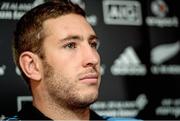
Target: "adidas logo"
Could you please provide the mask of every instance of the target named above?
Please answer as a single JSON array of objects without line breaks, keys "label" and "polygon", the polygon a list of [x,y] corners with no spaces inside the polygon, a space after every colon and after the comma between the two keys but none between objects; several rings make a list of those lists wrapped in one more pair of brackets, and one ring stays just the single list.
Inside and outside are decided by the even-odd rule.
[{"label": "adidas logo", "polygon": [[127,47],[121,55],[120,53],[120,56],[115,60],[113,65],[111,67],[111,73],[116,76],[121,75],[145,75],[147,71],[146,67],[144,66],[146,65],[141,64],[141,62],[136,53],[134,49],[130,46],[131,47]]}]

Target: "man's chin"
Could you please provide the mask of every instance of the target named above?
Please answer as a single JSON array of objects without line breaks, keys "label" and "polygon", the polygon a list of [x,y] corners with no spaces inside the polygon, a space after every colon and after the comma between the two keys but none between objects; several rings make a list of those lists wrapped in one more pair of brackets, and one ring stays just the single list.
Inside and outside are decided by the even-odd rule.
[{"label": "man's chin", "polygon": [[84,102],[79,106],[82,107],[88,107],[92,104],[97,101],[97,98],[91,100],[89,100],[85,102]]},{"label": "man's chin", "polygon": [[77,99],[73,101],[68,102],[72,104],[70,105],[76,108],[87,108],[88,107],[92,104],[97,101],[97,97],[99,96],[95,95],[97,96],[88,96],[90,97],[85,96],[82,100],[82,98],[78,100]]}]

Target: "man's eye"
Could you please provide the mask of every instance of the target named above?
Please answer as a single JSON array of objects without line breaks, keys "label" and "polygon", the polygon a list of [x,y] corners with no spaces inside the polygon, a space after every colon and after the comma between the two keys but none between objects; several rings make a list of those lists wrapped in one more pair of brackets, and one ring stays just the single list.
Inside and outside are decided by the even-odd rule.
[{"label": "man's eye", "polygon": [[72,42],[67,44],[63,47],[66,48],[71,48],[69,49],[73,48],[76,48],[76,43]]},{"label": "man's eye", "polygon": [[97,42],[93,42],[91,43],[91,47],[92,47],[96,49],[98,49],[99,45],[99,43]]}]

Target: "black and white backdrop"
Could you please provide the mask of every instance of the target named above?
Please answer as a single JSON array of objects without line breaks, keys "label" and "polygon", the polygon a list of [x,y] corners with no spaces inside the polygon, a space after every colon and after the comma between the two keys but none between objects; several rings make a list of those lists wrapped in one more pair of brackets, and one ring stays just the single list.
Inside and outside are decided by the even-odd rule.
[{"label": "black and white backdrop", "polygon": [[[180,36],[180,29],[179,25],[180,9],[178,0],[71,0],[74,2],[79,4],[87,13],[87,19],[95,30],[101,41],[101,44],[99,50],[102,61],[101,65],[102,79],[102,83],[100,89],[100,96],[98,101],[90,107],[102,115],[107,115],[115,117],[136,117],[142,119],[180,119]],[[11,114],[20,109],[24,102],[31,101],[32,99],[24,80],[20,77],[20,72],[14,64],[12,59],[11,48],[11,42],[16,23],[23,14],[35,6],[46,1],[44,0],[1,0],[0,3],[0,117],[2,118]]]}]

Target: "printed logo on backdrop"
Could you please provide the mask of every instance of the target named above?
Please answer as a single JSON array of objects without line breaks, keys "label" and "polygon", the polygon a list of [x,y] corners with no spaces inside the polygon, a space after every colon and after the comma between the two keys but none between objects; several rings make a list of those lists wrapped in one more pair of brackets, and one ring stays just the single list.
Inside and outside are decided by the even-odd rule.
[{"label": "printed logo on backdrop", "polygon": [[72,2],[78,4],[81,8],[85,10],[85,2],[82,0],[71,0]]},{"label": "printed logo on backdrop", "polygon": [[174,64],[170,64],[168,65],[162,64],[170,60],[178,54],[179,54],[180,50],[180,41],[176,41],[178,42],[171,43],[167,43],[159,45],[155,47],[151,50],[151,63],[154,64],[151,68],[152,73],[155,74],[170,74],[174,75],[178,74],[179,76],[180,72],[180,65]]},{"label": "printed logo on backdrop", "polygon": [[130,46],[126,48],[123,52],[123,54],[122,52],[116,60],[115,58],[113,65],[111,67],[111,71],[112,75],[118,76],[119,75],[133,75],[142,76],[146,75],[147,71],[146,66],[143,64],[142,63],[140,59],[133,48],[133,47]]},{"label": "printed logo on backdrop", "polygon": [[118,0],[103,0],[103,8],[104,22],[105,24],[122,25],[142,25],[142,21],[141,4],[137,1],[132,1],[128,0],[124,1]]},{"label": "printed logo on backdrop", "polygon": [[155,111],[156,115],[159,116],[174,116],[176,118],[180,118],[180,98],[174,99],[168,98],[164,98],[163,100],[162,98],[161,105],[156,108]]},{"label": "printed logo on backdrop", "polygon": [[[94,14],[86,16],[87,21],[88,21],[91,25],[96,26],[98,21],[96,20],[98,20],[96,15]],[[72,2],[77,4],[83,9],[86,11],[86,6],[84,1],[82,0],[71,0]]]},{"label": "printed logo on backdrop", "polygon": [[22,109],[23,103],[32,102],[32,96],[17,96],[17,111],[18,111]]},{"label": "printed logo on backdrop", "polygon": [[6,65],[1,65],[0,68],[0,76],[1,76],[5,75]]},{"label": "printed logo on backdrop", "polygon": [[140,94],[140,96],[139,94],[135,100],[116,101],[112,101],[114,100],[108,101],[99,101],[95,102],[92,106],[91,104],[91,108],[95,110],[98,114],[103,115],[105,115],[115,117],[136,117],[141,110],[144,110],[145,106],[148,104],[148,100],[145,94]]},{"label": "printed logo on backdrop", "polygon": [[25,12],[26,12],[36,6],[40,4],[44,3],[44,0],[33,0],[35,1],[30,3],[14,2],[5,2],[1,1],[0,4],[0,19],[11,20],[17,20],[21,18],[21,16],[23,16]]},{"label": "printed logo on backdrop", "polygon": [[100,72],[102,76],[103,75],[105,74],[106,65],[104,64],[102,64],[100,68]]},{"label": "printed logo on backdrop", "polygon": [[178,17],[176,16],[171,16],[173,17],[168,16],[169,11],[170,11],[169,7],[164,0],[153,0],[150,5],[150,9],[152,10],[150,10],[154,16],[148,16],[146,19],[146,24],[149,26],[166,27],[178,27]]},{"label": "printed logo on backdrop", "polygon": [[16,66],[15,69],[16,74],[19,76],[21,76],[21,72],[19,68]]}]

